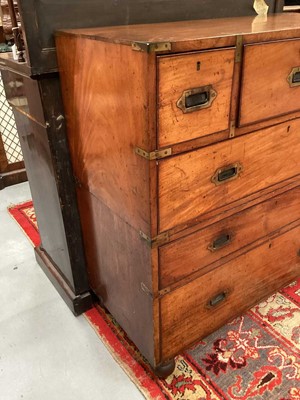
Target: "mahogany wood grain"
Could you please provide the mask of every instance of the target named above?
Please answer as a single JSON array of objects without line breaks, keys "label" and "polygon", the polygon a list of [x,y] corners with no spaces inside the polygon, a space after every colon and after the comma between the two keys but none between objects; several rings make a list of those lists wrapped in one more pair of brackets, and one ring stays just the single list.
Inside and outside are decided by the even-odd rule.
[{"label": "mahogany wood grain", "polygon": [[[161,320],[162,358],[167,359],[173,356],[197,340],[203,338],[262,299],[268,296],[300,275],[300,259],[299,255],[300,241],[300,228],[298,227],[274,239],[267,240],[264,244],[251,251],[244,254],[221,267],[166,295],[161,300]],[[226,299],[213,307],[208,303],[222,293],[226,293]]]},{"label": "mahogany wood grain", "polygon": [[167,294],[177,289],[186,285],[204,275],[216,269],[217,269],[248,252],[250,252],[257,247],[263,244],[267,239],[271,239],[272,237],[276,237],[290,230],[299,225],[300,220],[297,220],[271,233],[268,238],[264,237],[259,238],[254,242],[250,243],[246,246],[239,249],[233,253],[230,253],[218,259],[212,263],[203,267],[202,269],[198,270],[167,287],[159,291],[158,297],[162,297]]},{"label": "mahogany wood grain", "polygon": [[[299,246],[300,220],[298,201],[300,190],[300,119],[297,110],[236,128],[234,138],[229,140],[230,122],[238,124],[241,80],[243,62],[236,54],[237,37],[241,36],[246,49],[253,43],[300,38],[300,17],[293,14],[263,19],[244,18],[213,21],[200,21],[60,31],[57,36],[57,46],[73,165],[78,185],[78,198],[91,287],[149,361],[154,368],[163,364],[192,342],[211,332],[225,322],[300,274]],[[183,91],[211,84],[218,94],[210,109],[184,115],[176,104]],[[239,162],[242,167],[239,178],[217,185],[211,181],[216,171]],[[172,147],[172,156],[151,161],[135,153],[137,146],[148,152],[167,147]],[[137,42],[144,48],[150,43],[171,42],[171,50],[159,53],[136,50],[130,46]],[[207,248],[221,233],[232,233],[232,243],[212,254]],[[228,297],[224,302],[208,308],[208,301],[217,302],[215,297],[223,293]],[[142,239],[140,229],[150,237]]]},{"label": "mahogany wood grain", "polygon": [[289,41],[284,41],[251,45],[246,45],[244,51],[244,57],[242,87],[240,109],[240,119],[239,124],[244,125],[267,119],[299,110],[300,106],[298,99],[300,95],[300,86],[290,87],[287,79],[289,75],[294,67],[300,67],[300,40],[291,40]]},{"label": "mahogany wood grain", "polygon": [[[61,36],[57,38],[58,60],[61,70],[63,96],[68,128],[68,135],[75,175],[80,184],[128,223],[150,236],[150,168],[147,160],[135,154],[134,148],[138,146],[147,151],[155,142],[155,113],[153,109],[155,102],[155,64],[150,62],[147,54],[133,51],[128,47],[115,44],[70,37],[63,40]],[[147,89],[149,85],[153,85],[153,91]]]},{"label": "mahogany wood grain", "polygon": [[[242,248],[296,220],[300,220],[300,209],[299,205],[300,191],[300,187],[298,187],[282,194],[220,221],[185,237],[159,248],[160,264],[160,287],[164,288],[206,266],[221,258]],[[228,244],[215,250],[210,248],[215,240],[222,235],[229,235]]]},{"label": "mahogany wood grain", "polygon": [[[300,173],[299,157],[300,153],[300,120],[296,120],[247,135],[201,149],[159,161],[159,213],[160,231],[165,231],[190,220],[213,209],[221,211],[223,207],[233,202]],[[218,170],[239,162],[243,169],[237,179],[216,185],[211,180]]]},{"label": "mahogany wood grain", "polygon": [[249,37],[249,40],[255,41],[257,36],[261,35],[265,41],[268,35],[279,38],[283,35],[288,35],[294,37],[300,36],[300,15],[292,14],[285,14],[269,15],[266,20],[253,17],[225,18],[214,20],[196,20],[154,24],[146,24],[80,29],[74,30],[70,29],[58,31],[57,35],[74,35],[89,38],[93,40],[99,40],[130,45],[134,42],[154,43],[161,42],[171,42],[173,51],[182,51],[200,49],[204,46],[206,41],[210,42],[210,47],[214,47],[235,46],[235,40],[231,38],[237,35],[244,35]]},{"label": "mahogany wood grain", "polygon": [[193,233],[210,225],[214,224],[223,219],[233,216],[237,213],[239,213],[262,202],[275,197],[300,185],[300,174],[294,177],[278,183],[246,197],[246,199],[240,199],[224,207],[220,213],[218,210],[213,210],[207,213],[197,217],[193,220],[185,224],[177,226],[168,231],[168,238],[162,243],[167,243],[171,241],[176,240]]},{"label": "mahogany wood grain", "polygon": [[[284,122],[289,121],[296,119],[300,117],[300,112],[294,112],[287,114],[270,118],[270,119],[254,123],[255,124],[246,125],[241,127],[237,126],[238,122],[238,113],[234,104],[236,100],[237,96],[236,92],[239,91],[240,86],[237,82],[238,78],[236,75],[238,74],[238,68],[235,69],[237,73],[234,77],[235,81],[233,84],[233,91],[235,88],[235,94],[232,99],[231,114],[230,120],[234,122],[236,121],[236,128],[234,132],[234,137],[240,136],[246,134],[272,126],[280,124]],[[172,154],[174,155],[189,151],[203,147],[229,139],[229,132],[227,129],[226,131],[215,133],[202,137],[197,138],[180,143],[173,144],[169,146],[172,150]]]},{"label": "mahogany wood grain", "polygon": [[229,135],[229,131],[227,129],[226,131],[215,133],[205,136],[196,138],[192,140],[174,144],[174,145],[170,146],[173,155],[179,154],[184,152],[204,147],[211,144],[220,142],[224,140],[227,140]]},{"label": "mahogany wood grain", "polygon": [[[214,133],[210,135],[198,138],[181,143],[177,143],[170,146],[172,150],[173,155],[196,149],[207,146],[211,144],[220,142],[228,139],[229,134],[228,130],[222,132]],[[300,117],[300,111],[295,112],[271,118],[267,120],[254,123],[255,124],[246,125],[242,127],[237,126],[234,132],[234,136],[240,136],[266,128],[271,125],[274,126],[282,123],[286,121],[292,121],[292,120]],[[238,115],[234,110],[234,99],[231,104],[232,105],[231,121],[237,121],[236,116]],[[237,79],[235,79],[235,84]],[[239,90],[239,85],[237,89]]]},{"label": "mahogany wood grain", "polygon": [[287,114],[273,117],[267,120],[261,121],[248,125],[237,127],[235,132],[235,136],[238,136],[252,132],[265,128],[271,125],[273,126],[276,125],[280,124],[286,121],[290,121],[300,117],[300,112],[298,111]]},{"label": "mahogany wood grain", "polygon": [[152,297],[151,250],[147,243],[141,239],[138,233],[104,204],[97,199],[84,188],[78,188],[77,192],[82,224],[84,243],[90,284],[95,293],[100,296],[103,304],[111,313],[147,359],[155,368],[156,364],[154,354],[153,301]]},{"label": "mahogany wood grain", "polygon": [[[232,84],[235,49],[225,49],[214,51],[198,52],[181,55],[158,57],[158,146],[163,147],[175,143],[182,142],[214,133],[226,130],[229,126],[229,116]],[[209,107],[185,113],[177,106],[177,102],[182,96],[184,91],[204,87],[210,85],[216,92],[216,96]]]}]

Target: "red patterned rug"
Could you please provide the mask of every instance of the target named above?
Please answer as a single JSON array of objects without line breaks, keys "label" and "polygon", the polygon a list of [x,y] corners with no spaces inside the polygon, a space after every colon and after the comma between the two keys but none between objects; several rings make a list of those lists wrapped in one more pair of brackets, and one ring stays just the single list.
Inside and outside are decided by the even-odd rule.
[{"label": "red patterned rug", "polygon": [[[166,380],[159,379],[153,375],[147,363],[108,312],[97,307],[85,313],[86,317],[118,363],[127,373],[147,399],[163,400],[167,399],[186,400],[227,400],[232,399],[251,400],[300,400],[300,279],[253,308],[245,314],[229,323],[177,357],[175,373]],[[32,202],[28,202],[8,209],[11,214],[34,244],[39,243],[38,232]]]},{"label": "red patterned rug", "polygon": [[28,201],[26,202],[8,207],[8,211],[15,220],[31,242],[34,246],[38,246],[40,243],[40,236],[38,230],[38,226],[32,201]]}]

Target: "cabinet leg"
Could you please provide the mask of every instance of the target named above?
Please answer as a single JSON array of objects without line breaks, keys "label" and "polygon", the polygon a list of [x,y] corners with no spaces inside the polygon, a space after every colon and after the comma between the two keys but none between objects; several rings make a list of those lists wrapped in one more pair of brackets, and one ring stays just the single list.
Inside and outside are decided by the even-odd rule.
[{"label": "cabinet leg", "polygon": [[172,359],[168,361],[161,364],[156,367],[154,371],[156,375],[157,376],[162,379],[166,379],[168,376],[172,374],[175,368],[175,359]]}]

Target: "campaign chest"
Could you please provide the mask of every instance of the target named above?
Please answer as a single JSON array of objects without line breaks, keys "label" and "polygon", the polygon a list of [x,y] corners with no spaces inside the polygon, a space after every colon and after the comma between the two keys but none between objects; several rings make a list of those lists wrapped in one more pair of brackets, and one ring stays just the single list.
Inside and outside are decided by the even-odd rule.
[{"label": "campaign chest", "polygon": [[77,195],[91,287],[155,369],[167,364],[183,349],[200,339],[300,275],[300,99],[300,14],[237,18],[59,31],[56,39],[71,158],[77,185]]}]

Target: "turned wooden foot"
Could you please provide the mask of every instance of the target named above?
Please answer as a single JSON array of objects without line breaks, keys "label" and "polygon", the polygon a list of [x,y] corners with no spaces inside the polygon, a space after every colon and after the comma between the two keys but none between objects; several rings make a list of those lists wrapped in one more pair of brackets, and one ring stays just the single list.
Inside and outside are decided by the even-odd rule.
[{"label": "turned wooden foot", "polygon": [[156,375],[157,376],[162,379],[166,379],[168,376],[172,374],[175,368],[175,359],[174,359],[167,361],[156,367],[154,371]]}]

